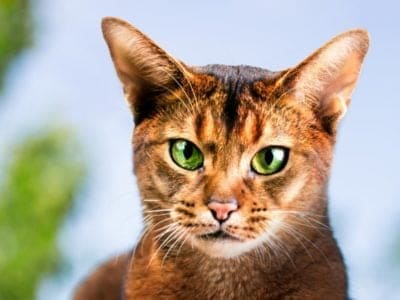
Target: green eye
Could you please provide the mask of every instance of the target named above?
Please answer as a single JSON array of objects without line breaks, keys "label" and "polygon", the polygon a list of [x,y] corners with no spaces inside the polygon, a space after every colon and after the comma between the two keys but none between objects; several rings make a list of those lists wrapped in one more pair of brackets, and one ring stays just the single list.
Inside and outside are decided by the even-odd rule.
[{"label": "green eye", "polygon": [[254,171],[259,174],[264,175],[270,175],[280,171],[284,168],[287,162],[289,153],[288,149],[281,147],[276,146],[272,146],[263,149],[257,153],[253,158],[251,162],[251,166]]},{"label": "green eye", "polygon": [[171,141],[170,150],[170,154],[174,162],[179,166],[185,169],[190,170],[195,170],[199,168],[203,165],[203,160],[204,162],[203,156],[199,149],[192,143],[186,140],[180,139]]}]

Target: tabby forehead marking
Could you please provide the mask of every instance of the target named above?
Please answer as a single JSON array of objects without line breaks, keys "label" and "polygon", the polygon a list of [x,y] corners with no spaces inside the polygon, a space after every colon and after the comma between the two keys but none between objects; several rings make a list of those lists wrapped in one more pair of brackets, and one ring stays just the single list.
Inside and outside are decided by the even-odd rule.
[{"label": "tabby forehead marking", "polygon": [[259,120],[261,119],[257,114],[252,111],[248,111],[243,122],[240,127],[240,134],[241,140],[244,144],[248,145],[255,144],[258,142],[261,137],[263,133],[263,123]]},{"label": "tabby forehead marking", "polygon": [[194,120],[194,129],[197,139],[203,142],[211,141],[215,140],[216,136],[218,121],[214,118],[210,108],[209,108],[200,112],[195,116]]}]

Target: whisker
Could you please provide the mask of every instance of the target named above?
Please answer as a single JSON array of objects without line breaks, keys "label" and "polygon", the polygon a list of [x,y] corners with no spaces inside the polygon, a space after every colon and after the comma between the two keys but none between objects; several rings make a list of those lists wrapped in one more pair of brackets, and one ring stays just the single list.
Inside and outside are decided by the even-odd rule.
[{"label": "whisker", "polygon": [[149,214],[143,218],[147,220],[149,218],[153,218],[153,219],[162,217],[167,218],[171,217],[170,216],[170,214],[168,213],[158,213],[160,214],[155,213],[153,214]]},{"label": "whisker", "polygon": [[163,219],[154,224],[152,224],[152,222],[154,219],[155,218],[151,218],[150,221],[151,224],[149,225],[153,228],[156,228],[156,226],[162,223],[166,222],[170,222],[170,220],[168,219]]},{"label": "whisker", "polygon": [[189,231],[185,228],[184,227],[184,231],[186,235],[187,236],[183,239],[182,240],[182,241],[178,249],[175,257],[177,257],[179,254],[182,248],[182,247],[187,240],[190,236],[186,233]]},{"label": "whisker", "polygon": [[173,210],[171,209],[155,209],[151,210],[147,209],[145,211],[146,213],[161,212],[169,212]]},{"label": "whisker", "polygon": [[327,216],[319,214],[318,214],[310,212],[298,210],[293,210],[275,209],[270,209],[267,211],[274,212],[281,213],[279,212],[286,213],[291,213],[304,215],[308,215],[312,216],[319,217],[323,218]]},{"label": "whisker", "polygon": [[302,241],[301,238],[298,237],[298,234],[296,234],[296,231],[292,229],[290,225],[289,225],[284,222],[283,221],[280,225],[284,232],[285,232],[294,238],[300,244],[307,254],[311,259],[314,263],[314,259],[313,257],[307,248]]},{"label": "whisker", "polygon": [[[317,228],[310,222],[313,222],[318,225],[321,229],[331,230],[329,226],[323,223],[316,218],[326,218],[326,216],[308,212],[292,210],[287,210],[273,209],[269,212],[276,213],[286,214],[290,215],[290,214],[298,216],[304,220],[308,221],[309,225],[312,227]],[[301,223],[303,224],[301,225],[307,225],[305,224]]]},{"label": "whisker", "polygon": [[159,245],[149,261],[147,268],[148,269],[151,264],[156,256],[157,256],[160,250],[164,245],[166,243],[170,240],[171,236],[173,236],[174,232],[179,229],[176,223],[172,223],[168,229],[164,231],[155,238],[154,240],[157,244],[163,236],[167,235],[166,239]]},{"label": "whisker", "polygon": [[[166,89],[171,93],[175,95],[181,102],[184,105],[188,112],[194,111],[194,110],[191,99],[182,85],[172,74],[164,69],[161,69],[161,71],[162,71],[170,77],[177,85],[182,91],[188,101],[188,104],[191,106],[190,109],[187,107],[187,103],[185,103],[185,101],[179,97],[178,97],[176,93],[167,87],[165,86],[159,86]],[[186,78],[185,79],[189,82]]]},{"label": "whisker", "polygon": [[[138,240],[138,241],[144,241],[144,240],[146,236],[150,231],[150,229],[149,227],[145,227],[142,231],[140,236]],[[137,249],[138,248],[137,245],[136,245],[131,256],[131,258],[129,264],[129,270],[131,270],[133,265],[134,260],[136,255]],[[143,242],[141,244],[140,251],[143,252]]]},{"label": "whisker", "polygon": [[[270,231],[268,232],[269,238],[270,239],[266,239],[273,243],[272,249],[275,248],[279,249],[279,251],[281,251],[286,255],[293,266],[294,267],[296,268],[296,266],[285,244],[274,232]],[[278,227],[279,226],[281,225],[281,220],[269,220],[270,222],[275,223],[279,223]],[[264,225],[270,225],[266,222],[263,222]]]},{"label": "whisker", "polygon": [[[331,230],[325,226],[321,226],[320,224],[314,225],[312,223],[308,218],[302,218],[301,220],[297,220],[289,219],[287,221],[292,224],[303,226],[317,230],[317,231],[322,230],[329,230],[327,231]],[[306,222],[301,222],[304,221]]]},{"label": "whisker", "polygon": [[167,231],[171,228],[173,228],[177,226],[177,224],[175,223],[170,223],[162,227],[155,230],[153,231],[157,232],[161,231],[161,233],[159,233],[156,237],[156,239]]},{"label": "whisker", "polygon": [[296,267],[296,266],[285,245],[275,234],[272,234],[272,238],[275,239],[275,240],[278,245],[280,250],[286,255],[293,266],[295,269]]},{"label": "whisker", "polygon": [[186,75],[186,70],[183,65],[179,61],[175,60],[175,62],[178,67],[183,75],[191,90],[196,106],[197,108],[198,106],[198,99],[195,92],[192,84],[190,80]]},{"label": "whisker", "polygon": [[[165,85],[154,82],[153,81],[153,85],[157,87],[161,88],[169,92],[169,93],[174,95],[183,105],[189,114],[192,110],[193,112],[193,107],[189,108],[187,105],[186,101],[179,96],[176,92]],[[178,86],[183,92],[188,101],[189,104],[191,104],[190,97],[189,97],[184,89],[177,79],[169,72],[164,68],[159,68],[158,67],[159,71],[163,72],[171,78]],[[142,78],[145,78],[139,74],[138,76]]]},{"label": "whisker", "polygon": [[157,199],[142,199],[142,201],[147,202],[161,202],[161,200]]},{"label": "whisker", "polygon": [[165,246],[172,240],[173,240],[173,239],[175,235],[180,229],[178,226],[175,226],[171,231],[170,229],[170,233],[169,235],[160,245],[157,250],[157,251],[161,249]]},{"label": "whisker", "polygon": [[293,228],[291,229],[295,232],[307,242],[322,255],[327,263],[332,270],[333,268],[327,257],[323,251],[318,247],[315,245],[316,244],[304,235],[304,234]]},{"label": "whisker", "polygon": [[185,233],[186,232],[181,229],[182,228],[178,228],[177,234],[175,234],[175,242],[169,247],[162,260],[161,264],[162,266],[165,260],[168,256],[168,255],[179,241],[184,237]]}]

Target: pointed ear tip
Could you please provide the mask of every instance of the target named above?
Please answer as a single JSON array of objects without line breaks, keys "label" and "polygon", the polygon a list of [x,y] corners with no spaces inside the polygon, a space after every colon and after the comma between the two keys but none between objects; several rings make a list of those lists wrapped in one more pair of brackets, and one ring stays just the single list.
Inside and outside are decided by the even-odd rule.
[{"label": "pointed ear tip", "polygon": [[363,52],[365,52],[368,50],[370,42],[370,37],[369,33],[366,29],[360,28],[356,28],[347,31],[340,35],[338,35],[345,38],[349,37],[353,39],[358,47],[359,49],[360,47]]},{"label": "pointed ear tip", "polygon": [[101,21],[101,27],[104,34],[105,34],[111,30],[111,29],[116,27],[118,26],[122,26],[126,27],[127,26],[131,27],[130,23],[117,17],[107,16],[108,17],[103,17]]},{"label": "pointed ear tip", "polygon": [[101,21],[101,28],[104,35],[106,35],[108,33],[115,23],[117,19],[113,17],[103,17]]},{"label": "pointed ear tip", "polygon": [[370,37],[369,33],[366,29],[360,28],[355,28],[357,29],[350,30],[349,33],[354,36],[358,38],[363,40],[364,42],[369,43],[370,39]]}]

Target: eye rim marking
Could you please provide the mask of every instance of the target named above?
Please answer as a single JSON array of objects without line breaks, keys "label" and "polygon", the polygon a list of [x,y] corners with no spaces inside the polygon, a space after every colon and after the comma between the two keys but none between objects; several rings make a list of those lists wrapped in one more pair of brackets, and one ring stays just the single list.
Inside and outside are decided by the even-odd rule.
[{"label": "eye rim marking", "polygon": [[[200,149],[196,144],[189,140],[182,138],[176,138],[174,139],[170,139],[169,142],[169,155],[172,160],[175,164],[176,165],[182,169],[189,171],[194,171],[201,170],[204,166],[204,155]],[[174,146],[179,142],[184,142],[193,147],[192,153],[197,152],[200,158],[200,161],[193,167],[188,166],[183,163],[178,161],[174,154]]]},{"label": "eye rim marking", "polygon": [[[266,147],[265,147],[256,152],[252,158],[250,164],[251,171],[260,176],[270,176],[278,173],[282,171],[287,165],[289,160],[290,148],[284,146],[276,145],[271,145]],[[269,149],[276,150],[282,150],[283,156],[279,166],[275,169],[270,172],[263,172],[259,170],[257,170],[257,167],[254,167],[254,160],[257,159],[257,156]],[[273,162],[272,160],[271,163]]]}]

